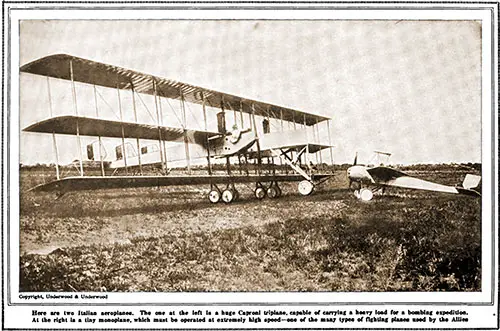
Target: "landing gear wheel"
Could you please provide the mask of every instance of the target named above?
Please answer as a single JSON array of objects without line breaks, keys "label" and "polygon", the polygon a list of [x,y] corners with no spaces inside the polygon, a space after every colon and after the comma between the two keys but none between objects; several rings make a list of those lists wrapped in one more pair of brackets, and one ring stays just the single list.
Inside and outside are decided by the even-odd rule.
[{"label": "landing gear wheel", "polygon": [[235,198],[235,194],[233,190],[231,189],[227,189],[222,192],[222,200],[227,204],[232,202]]},{"label": "landing gear wheel", "polygon": [[208,197],[211,203],[215,203],[214,204],[219,202],[221,198],[221,194],[220,191],[214,189],[209,192]]},{"label": "landing gear wheel", "polygon": [[305,196],[309,195],[313,192],[314,188],[314,184],[307,180],[302,180],[304,181],[299,182],[298,186],[298,190],[301,195]]},{"label": "landing gear wheel", "polygon": [[367,189],[361,189],[359,193],[359,199],[363,201],[370,201],[373,197],[373,192],[371,190]]},{"label": "landing gear wheel", "polygon": [[277,188],[277,193],[278,193],[277,197],[281,197],[282,193],[282,191],[280,187],[279,187],[277,183],[275,186],[276,190]]},{"label": "landing gear wheel", "polygon": [[274,186],[270,186],[267,190],[267,196],[272,199],[277,198],[279,194],[278,193],[278,189]]},{"label": "landing gear wheel", "polygon": [[234,194],[234,198],[233,201],[234,201],[238,200],[240,196],[239,191],[238,191],[235,189],[233,189]]},{"label": "landing gear wheel", "polygon": [[261,186],[260,186],[256,188],[254,192],[256,198],[260,200],[261,200],[265,197],[266,193],[266,190]]},{"label": "landing gear wheel", "polygon": [[359,190],[355,190],[353,193],[356,198],[359,199],[360,199],[360,197]]}]

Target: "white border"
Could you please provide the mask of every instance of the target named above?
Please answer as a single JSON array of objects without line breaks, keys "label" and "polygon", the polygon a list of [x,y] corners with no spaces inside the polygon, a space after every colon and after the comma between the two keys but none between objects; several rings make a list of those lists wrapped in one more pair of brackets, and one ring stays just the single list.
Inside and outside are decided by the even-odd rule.
[{"label": "white border", "polygon": [[[490,88],[492,79],[491,60],[496,62],[496,54],[491,47],[492,27],[491,11],[483,8],[492,8],[486,5],[449,5],[439,4],[438,7],[465,8],[461,10],[417,9],[423,5],[405,5],[409,10],[375,10],[371,9],[355,10],[327,10],[328,5],[321,5],[325,10],[310,10],[309,5],[293,4],[294,8],[304,6],[308,9],[278,10],[231,10],[227,9],[207,10],[147,10],[123,9],[118,11],[89,9],[65,10],[27,10],[13,9],[10,13],[11,42],[10,53],[10,77],[11,105],[6,105],[7,98],[4,97],[4,108],[10,112],[10,123],[6,123],[10,129],[10,173],[8,174],[11,185],[9,189],[11,218],[10,225],[10,289],[11,296],[7,298],[13,304],[40,304],[40,301],[28,301],[19,299],[19,248],[18,244],[19,232],[19,221],[16,217],[19,210],[19,186],[14,184],[19,182],[19,125],[18,121],[19,115],[19,21],[29,19],[218,19],[286,19],[399,20],[403,19],[422,20],[480,20],[482,24],[482,85],[483,89],[482,112],[482,160],[483,172],[482,241],[482,292],[438,293],[419,293],[411,292],[389,293],[343,293],[247,292],[243,294],[236,292],[210,293],[109,293],[108,300],[75,300],[61,301],[42,300],[46,304],[60,303],[64,305],[79,303],[100,305],[113,303],[138,304],[144,303],[155,304],[232,304],[286,303],[290,304],[363,303],[367,304],[382,303],[425,303],[450,304],[463,303],[489,305],[492,301],[492,292],[496,296],[497,275],[492,280],[492,275],[496,273],[496,263],[492,265],[492,250],[497,251],[497,247],[493,247],[492,234],[497,238],[498,229],[492,221],[499,213],[491,208],[494,198],[489,193],[488,183],[499,183],[492,171],[494,163],[498,162],[496,152],[497,148],[492,129],[498,132],[497,116],[491,116],[496,113],[496,107],[492,107],[492,97],[495,93]],[[374,7],[395,7],[391,4],[378,5]],[[112,7],[117,5],[106,4],[98,7]],[[4,234],[8,233],[6,228],[7,222],[4,222]],[[80,8],[93,6],[79,4]],[[155,3],[152,7],[163,7]],[[208,7],[212,5],[202,5],[198,7]],[[8,24],[9,16],[3,24]],[[334,8],[344,6],[335,4]],[[292,4],[283,4],[284,8]],[[491,59],[492,52],[495,59]]]}]

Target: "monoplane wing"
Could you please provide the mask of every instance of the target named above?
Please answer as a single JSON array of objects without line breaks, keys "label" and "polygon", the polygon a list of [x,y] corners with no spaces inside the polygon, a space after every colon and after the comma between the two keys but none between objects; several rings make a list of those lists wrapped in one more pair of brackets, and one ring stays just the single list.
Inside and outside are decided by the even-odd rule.
[{"label": "monoplane wing", "polygon": [[330,118],[241,97],[163,78],[115,66],[97,62],[65,54],[57,54],[38,59],[19,68],[23,72],[68,80],[106,87],[133,90],[139,93],[154,95],[174,99],[183,99],[188,102],[199,104],[206,102],[208,106],[235,110],[266,117],[280,119],[291,122],[295,122],[311,126]]},{"label": "monoplane wing", "polygon": [[[300,181],[304,179],[301,175],[293,174],[275,174],[273,175],[239,175],[235,176],[219,175],[215,175],[165,176],[99,176],[77,177],[67,177],[63,179],[54,181],[34,187],[29,191],[44,192],[65,192],[87,190],[105,189],[126,188],[149,187],[171,186],[192,185],[226,184],[231,183],[269,182],[296,181]],[[320,180],[328,176],[324,175],[317,175],[314,180]]]},{"label": "monoplane wing", "polygon": [[400,171],[386,167],[375,167],[367,170],[373,180],[373,184],[380,185],[384,185],[405,188],[449,193],[473,195],[480,196],[480,193],[474,190],[470,189],[449,186],[435,183],[410,176]]},{"label": "monoplane wing", "polygon": [[[182,142],[184,129],[180,128],[169,127],[107,120],[86,117],[68,116],[61,116],[47,119],[36,123],[23,130],[28,132],[49,133],[76,135],[78,126],[78,134],[85,136],[95,136],[119,138],[135,138],[155,140],[175,141]],[[208,138],[220,135],[219,133],[194,130],[186,130],[188,141],[202,145],[205,145]]]}]

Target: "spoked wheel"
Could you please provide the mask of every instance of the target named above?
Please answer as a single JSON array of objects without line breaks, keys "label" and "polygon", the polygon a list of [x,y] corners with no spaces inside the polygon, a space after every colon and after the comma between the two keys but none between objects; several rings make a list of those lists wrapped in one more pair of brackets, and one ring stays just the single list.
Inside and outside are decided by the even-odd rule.
[{"label": "spoked wheel", "polygon": [[270,186],[267,190],[267,196],[272,199],[277,198],[278,196],[278,191],[276,187],[274,186]]},{"label": "spoked wheel", "polygon": [[221,198],[221,194],[219,190],[213,189],[209,192],[208,197],[211,203],[215,203],[214,204],[219,202]]},{"label": "spoked wheel", "polygon": [[277,196],[278,198],[281,197],[282,193],[282,191],[280,187],[279,187],[277,183],[276,183],[275,187],[277,190],[278,195]]},{"label": "spoked wheel", "polygon": [[314,188],[314,184],[307,180],[302,180],[304,181],[299,182],[298,186],[298,190],[301,195],[305,196],[309,195],[313,192]]},{"label": "spoked wheel", "polygon": [[222,199],[226,204],[233,202],[235,199],[235,191],[231,189],[227,189],[222,192]]},{"label": "spoked wheel", "polygon": [[259,186],[255,189],[254,193],[256,198],[260,200],[262,200],[266,195],[266,191],[262,186]]}]

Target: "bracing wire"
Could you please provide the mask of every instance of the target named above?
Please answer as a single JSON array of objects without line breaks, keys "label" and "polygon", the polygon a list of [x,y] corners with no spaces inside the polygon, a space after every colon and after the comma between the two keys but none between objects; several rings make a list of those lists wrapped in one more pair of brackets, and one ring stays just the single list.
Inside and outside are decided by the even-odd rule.
[{"label": "bracing wire", "polygon": [[189,106],[189,103],[185,103],[187,107],[189,112],[190,112],[196,123],[199,129],[200,128],[202,127],[198,121],[196,117],[195,115],[194,117],[194,113]]},{"label": "bracing wire", "polygon": [[139,99],[146,110],[150,116],[153,121],[154,123],[155,121],[155,120],[152,114],[147,106],[143,100],[139,93],[136,93],[136,94],[139,98]]},{"label": "bracing wire", "polygon": [[[178,116],[176,111],[173,107],[168,100],[168,98],[165,98],[165,99],[167,103],[171,109],[174,115],[182,128],[184,128],[184,125]],[[160,101],[161,103],[161,98]]]},{"label": "bracing wire", "polygon": [[104,103],[105,103],[115,116],[119,121],[120,119],[120,118],[116,113],[111,105],[109,105],[109,104],[102,95],[96,87],[96,91],[99,96]]}]

